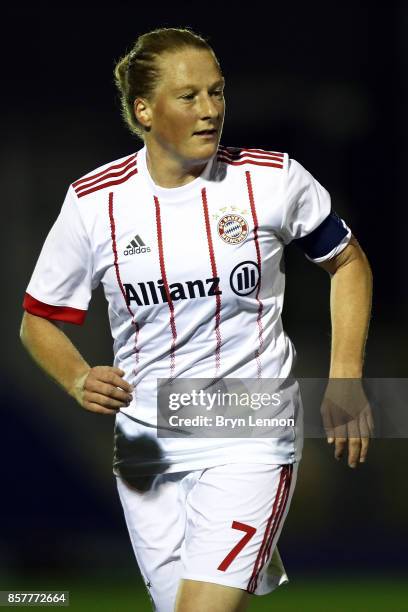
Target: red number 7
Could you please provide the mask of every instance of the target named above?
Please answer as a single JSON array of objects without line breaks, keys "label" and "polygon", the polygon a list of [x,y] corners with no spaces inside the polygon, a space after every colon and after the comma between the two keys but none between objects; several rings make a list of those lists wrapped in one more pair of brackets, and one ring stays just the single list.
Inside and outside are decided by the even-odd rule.
[{"label": "red number 7", "polygon": [[237,521],[233,521],[231,528],[239,530],[246,532],[243,537],[234,547],[220,564],[217,569],[221,571],[225,571],[230,565],[235,558],[249,541],[253,536],[257,532],[255,528]]}]

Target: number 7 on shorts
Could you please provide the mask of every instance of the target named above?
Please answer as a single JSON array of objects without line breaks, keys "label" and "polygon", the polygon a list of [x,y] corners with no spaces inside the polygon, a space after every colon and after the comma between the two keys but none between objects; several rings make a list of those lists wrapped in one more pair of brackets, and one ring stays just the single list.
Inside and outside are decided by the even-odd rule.
[{"label": "number 7 on shorts", "polygon": [[245,534],[228,554],[220,564],[217,569],[221,571],[225,571],[230,565],[235,558],[254,535],[256,533],[256,529],[253,527],[243,523],[237,521],[233,521],[231,527],[234,529],[240,530],[245,532]]}]

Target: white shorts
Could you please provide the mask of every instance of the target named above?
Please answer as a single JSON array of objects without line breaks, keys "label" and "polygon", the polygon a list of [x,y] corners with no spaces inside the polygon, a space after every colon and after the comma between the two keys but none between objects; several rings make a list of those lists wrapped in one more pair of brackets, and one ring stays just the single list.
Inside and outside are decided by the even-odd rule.
[{"label": "white shorts", "polygon": [[298,463],[281,465],[268,464],[234,463],[198,470],[156,475],[147,491],[139,491],[117,475],[118,490],[136,559],[156,610],[160,612],[173,612],[179,581],[185,579],[210,582],[242,589],[257,595],[267,594],[288,580],[276,546],[289,508],[297,477]]}]

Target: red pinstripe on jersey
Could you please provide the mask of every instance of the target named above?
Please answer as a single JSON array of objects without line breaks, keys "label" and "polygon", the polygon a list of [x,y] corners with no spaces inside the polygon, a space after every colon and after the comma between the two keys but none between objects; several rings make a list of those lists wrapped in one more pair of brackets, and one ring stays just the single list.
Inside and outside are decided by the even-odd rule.
[{"label": "red pinstripe on jersey", "polygon": [[262,375],[262,365],[260,357],[262,352],[264,343],[263,334],[262,315],[264,306],[262,301],[259,298],[262,279],[262,265],[258,233],[259,226],[258,221],[250,171],[245,171],[247,187],[251,210],[254,227],[254,238],[259,274],[259,281],[255,297],[258,303],[258,313],[257,317],[258,333],[259,346],[255,351],[255,357],[257,365],[257,373],[259,379]]},{"label": "red pinstripe on jersey", "polygon": [[162,235],[162,231],[160,209],[160,204],[158,198],[154,195],[154,200],[156,212],[156,224],[159,254],[160,267],[162,279],[170,312],[170,325],[172,333],[172,343],[170,351],[170,377],[173,378],[175,371],[175,355],[177,336],[177,332],[175,320],[174,305],[171,296],[166,271]]},{"label": "red pinstripe on jersey", "polygon": [[139,326],[135,318],[135,316],[127,301],[125,292],[121,278],[119,266],[116,239],[116,229],[113,206],[113,192],[109,192],[109,202],[108,207],[111,235],[111,242],[114,261],[114,266],[118,285],[125,301],[126,307],[131,317],[133,326],[135,330],[135,335],[134,350],[136,362],[136,366],[133,371],[135,376],[138,374],[139,354],[138,342],[139,330]]},{"label": "red pinstripe on jersey", "polygon": [[126,181],[137,173],[137,152],[120,164],[113,164],[103,171],[100,172],[76,181],[72,185],[78,197],[79,198],[101,189],[120,184]]},{"label": "red pinstripe on jersey", "polygon": [[258,577],[267,558],[267,553],[270,549],[273,540],[279,528],[287,501],[290,487],[291,477],[293,466],[291,464],[282,466],[277,492],[274,501],[272,511],[265,530],[263,540],[257,556],[252,574],[247,586],[247,592],[254,593],[257,587]]},{"label": "red pinstripe on jersey", "polygon": [[23,308],[31,314],[52,320],[57,320],[82,325],[85,319],[87,311],[67,306],[58,306],[47,304],[38,300],[26,292],[23,302]]},{"label": "red pinstripe on jersey", "polygon": [[260,149],[231,148],[227,148],[220,146],[217,155],[217,159],[230,165],[239,165],[250,164],[260,166],[272,167],[282,169],[283,167],[284,153],[264,151]]},{"label": "red pinstripe on jersey", "polygon": [[[201,192],[205,222],[208,247],[209,251],[212,273],[213,277],[218,277],[211,231],[208,209],[206,189],[204,187]],[[215,356],[215,363],[216,367],[215,376],[217,376],[220,367],[221,345],[220,318],[221,306],[221,296],[218,292],[216,295],[215,324],[216,345]]]}]

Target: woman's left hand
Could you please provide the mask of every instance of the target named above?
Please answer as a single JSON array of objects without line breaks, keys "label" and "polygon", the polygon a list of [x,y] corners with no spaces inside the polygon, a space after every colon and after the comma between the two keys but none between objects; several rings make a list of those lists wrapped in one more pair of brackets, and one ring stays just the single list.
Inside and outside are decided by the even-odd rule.
[{"label": "woman's left hand", "polygon": [[348,443],[348,465],[353,468],[357,467],[358,463],[362,463],[366,460],[370,438],[374,433],[374,423],[371,408],[363,387],[361,379],[333,378],[329,380],[321,406],[321,413],[328,443],[335,446],[335,458],[339,461]]}]

